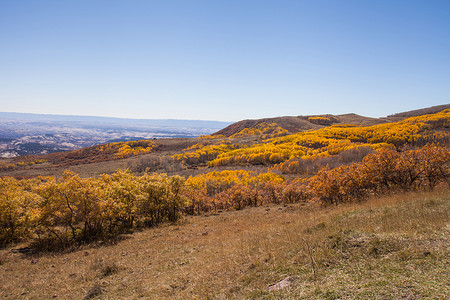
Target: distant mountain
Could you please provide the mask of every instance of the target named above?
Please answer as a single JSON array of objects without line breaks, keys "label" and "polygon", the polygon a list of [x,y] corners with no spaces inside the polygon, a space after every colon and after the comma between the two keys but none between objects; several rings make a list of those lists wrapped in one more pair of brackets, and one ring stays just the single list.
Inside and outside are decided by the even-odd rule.
[{"label": "distant mountain", "polygon": [[101,123],[104,124],[111,124],[140,125],[164,127],[182,127],[197,128],[220,129],[230,124],[231,122],[214,121],[204,120],[193,120],[171,119],[136,119],[122,118],[108,117],[86,116],[64,115],[40,114],[25,113],[5,112],[0,112],[0,119],[19,120],[47,122],[67,122],[74,123],[97,124]]}]

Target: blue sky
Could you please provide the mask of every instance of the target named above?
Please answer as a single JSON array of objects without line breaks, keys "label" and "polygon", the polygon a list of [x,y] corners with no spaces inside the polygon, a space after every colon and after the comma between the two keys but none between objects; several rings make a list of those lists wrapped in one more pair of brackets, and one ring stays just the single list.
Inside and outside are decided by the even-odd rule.
[{"label": "blue sky", "polygon": [[118,1],[114,0],[18,1],[0,0],[0,111],[144,118],[167,118],[235,121],[243,119],[292,115],[357,113],[363,115],[377,117],[408,110],[450,103],[450,1],[429,0],[425,1],[403,0],[389,1],[373,0],[312,0],[308,1],[264,0],[155,1],[149,0]]}]

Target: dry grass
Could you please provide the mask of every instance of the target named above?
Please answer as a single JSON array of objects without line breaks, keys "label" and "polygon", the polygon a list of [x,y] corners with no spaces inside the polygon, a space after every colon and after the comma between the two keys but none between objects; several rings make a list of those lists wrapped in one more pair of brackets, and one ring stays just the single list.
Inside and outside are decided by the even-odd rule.
[{"label": "dry grass", "polygon": [[[69,253],[25,255],[11,252],[7,249],[0,250],[0,297],[16,299],[47,299],[51,298],[90,299],[134,299],[138,298],[157,299],[299,299],[417,299],[422,298],[443,299],[450,296],[448,276],[449,272],[450,194],[447,189],[432,193],[410,194],[374,199],[364,203],[328,208],[296,205],[260,207],[208,216],[187,217],[182,223],[136,232],[114,245],[95,245]],[[277,290],[269,290],[268,286],[288,277],[288,287]]]}]

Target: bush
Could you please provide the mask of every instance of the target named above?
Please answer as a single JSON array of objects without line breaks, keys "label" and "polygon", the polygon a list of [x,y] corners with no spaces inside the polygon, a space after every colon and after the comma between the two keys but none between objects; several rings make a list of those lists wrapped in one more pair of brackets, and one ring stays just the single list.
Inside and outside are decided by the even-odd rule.
[{"label": "bush", "polygon": [[361,199],[371,194],[380,194],[399,189],[406,191],[418,189],[432,189],[441,182],[449,183],[450,171],[450,153],[446,148],[434,145],[427,145],[423,147],[415,150],[409,150],[402,152],[398,152],[391,149],[384,148],[375,153],[367,155],[361,163],[356,163],[349,166],[341,166],[330,170],[322,169],[318,174],[311,178],[309,186],[314,193],[321,198],[324,204],[330,204]]}]

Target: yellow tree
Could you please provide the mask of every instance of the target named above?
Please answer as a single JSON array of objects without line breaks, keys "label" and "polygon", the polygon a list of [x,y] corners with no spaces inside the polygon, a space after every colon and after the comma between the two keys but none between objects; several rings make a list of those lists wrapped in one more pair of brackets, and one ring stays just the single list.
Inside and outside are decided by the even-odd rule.
[{"label": "yellow tree", "polygon": [[39,216],[36,205],[40,200],[39,196],[29,191],[25,190],[17,180],[11,177],[0,178],[0,244],[8,243],[22,238],[31,236],[34,232],[36,222]]}]

